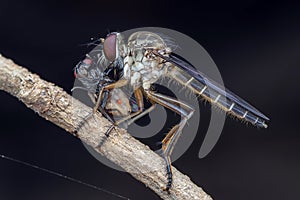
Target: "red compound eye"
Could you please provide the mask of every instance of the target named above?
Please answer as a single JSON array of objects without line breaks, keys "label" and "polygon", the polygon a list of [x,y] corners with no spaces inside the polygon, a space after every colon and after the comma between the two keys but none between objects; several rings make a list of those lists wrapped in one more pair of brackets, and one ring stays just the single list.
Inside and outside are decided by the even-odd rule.
[{"label": "red compound eye", "polygon": [[106,58],[110,61],[113,62],[116,58],[116,41],[117,37],[116,33],[112,33],[108,35],[105,40],[103,46],[104,53]]},{"label": "red compound eye", "polygon": [[118,105],[122,104],[122,100],[120,99],[119,98],[116,102],[118,103],[116,104],[120,104]]},{"label": "red compound eye", "polygon": [[85,58],[83,61],[84,64],[91,65],[92,63],[92,59],[88,58]]},{"label": "red compound eye", "polygon": [[74,71],[74,77],[77,78],[77,72],[75,68]]}]

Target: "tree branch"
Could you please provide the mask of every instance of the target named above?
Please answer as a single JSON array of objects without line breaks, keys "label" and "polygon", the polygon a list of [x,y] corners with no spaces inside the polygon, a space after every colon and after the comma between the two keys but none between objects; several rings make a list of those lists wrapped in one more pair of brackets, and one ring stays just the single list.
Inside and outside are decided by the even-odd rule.
[{"label": "tree branch", "polygon": [[[135,139],[123,129],[117,128],[112,130],[110,137],[104,143],[101,148],[97,148],[98,142],[105,138],[104,134],[111,124],[108,120],[97,113],[93,119],[89,120],[88,125],[83,126],[79,131],[77,137],[110,160],[120,166],[138,180],[142,182],[156,193],[163,199],[186,200],[190,200],[194,199],[201,200],[211,200],[212,198],[190,180],[190,178],[180,172],[173,167],[173,173],[174,181],[169,194],[162,190],[167,181],[166,177],[165,164],[164,160],[145,145]],[[0,89],[5,91],[16,97],[20,100],[29,108],[37,112],[40,116],[64,129],[69,133],[73,133],[85,117],[92,112],[92,109],[75,99],[60,88],[51,83],[43,80],[37,75],[31,73],[26,69],[17,65],[10,60],[0,55]]]}]

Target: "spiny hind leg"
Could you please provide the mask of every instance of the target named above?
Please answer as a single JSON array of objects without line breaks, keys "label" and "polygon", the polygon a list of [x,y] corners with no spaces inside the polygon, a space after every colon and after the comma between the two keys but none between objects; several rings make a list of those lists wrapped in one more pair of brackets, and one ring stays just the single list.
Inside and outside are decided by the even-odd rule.
[{"label": "spiny hind leg", "polygon": [[128,124],[126,125],[131,125],[133,123],[137,120],[141,118],[147,114],[151,112],[155,109],[156,105],[157,104],[152,104],[151,107],[150,107],[147,109],[143,111],[143,112],[131,119],[126,122]]},{"label": "spiny hind leg", "polygon": [[170,156],[171,156],[172,151],[178,139],[182,132],[183,127],[184,127],[187,122],[187,121],[192,115],[194,111],[194,109],[188,105],[178,100],[168,96],[150,91],[145,90],[147,91],[144,91],[147,96],[151,101],[161,105],[175,112],[183,117],[179,124],[175,125],[168,133],[165,137],[162,142],[162,149],[161,155],[164,159],[166,163],[166,165],[167,177],[168,181],[165,188],[162,189],[166,191],[170,193],[169,191],[172,185],[173,181],[173,176]]}]

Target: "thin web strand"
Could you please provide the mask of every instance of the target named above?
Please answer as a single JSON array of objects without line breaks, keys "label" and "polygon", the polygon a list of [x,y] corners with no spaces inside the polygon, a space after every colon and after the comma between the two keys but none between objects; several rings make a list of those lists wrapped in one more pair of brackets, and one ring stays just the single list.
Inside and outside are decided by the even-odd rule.
[{"label": "thin web strand", "polygon": [[65,175],[61,174],[57,172],[40,167],[36,165],[31,164],[17,159],[0,154],[0,157],[3,159],[7,160],[24,165],[38,170],[43,171],[50,174],[63,178],[76,183],[81,184],[83,185],[97,190],[111,195],[119,198],[124,199],[131,200],[128,198],[115,193],[102,188],[96,186],[79,180]]}]

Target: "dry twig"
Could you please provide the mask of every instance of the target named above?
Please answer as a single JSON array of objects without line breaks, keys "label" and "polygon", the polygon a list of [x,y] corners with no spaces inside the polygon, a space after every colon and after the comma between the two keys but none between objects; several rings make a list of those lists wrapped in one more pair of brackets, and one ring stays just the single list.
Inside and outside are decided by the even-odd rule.
[{"label": "dry twig", "polygon": [[[106,141],[101,148],[97,148],[98,143],[105,137],[104,134],[111,123],[99,114],[96,114],[94,120],[90,120],[88,126],[84,126],[78,133],[78,138],[90,146],[110,160],[120,166],[138,180],[142,182],[156,193],[163,199],[186,200],[190,200],[194,199],[201,200],[211,200],[212,198],[208,195],[199,187],[191,182],[190,178],[173,168],[174,180],[172,187],[169,194],[161,189],[166,183],[165,168],[160,166],[165,166],[164,160],[145,145],[135,139],[123,129],[117,128],[112,131],[110,136]],[[28,107],[35,111],[42,117],[71,133],[73,133],[75,129],[83,120],[93,110],[75,99],[60,88],[51,83],[44,81],[37,75],[31,73],[26,69],[17,65],[10,60],[0,55],[0,89],[5,91],[16,97],[20,100]]]}]

